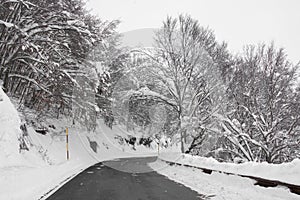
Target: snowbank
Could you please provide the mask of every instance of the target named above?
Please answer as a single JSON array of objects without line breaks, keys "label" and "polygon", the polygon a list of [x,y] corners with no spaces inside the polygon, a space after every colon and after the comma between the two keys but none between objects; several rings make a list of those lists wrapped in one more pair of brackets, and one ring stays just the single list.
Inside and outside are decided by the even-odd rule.
[{"label": "snowbank", "polygon": [[276,164],[270,164],[265,162],[261,163],[253,162],[248,162],[240,164],[230,163],[221,163],[214,159],[186,154],[174,154],[162,153],[159,157],[163,160],[175,162],[183,164],[216,170],[229,173],[259,177],[272,180],[276,180],[287,183],[298,185],[300,185],[300,159],[296,159],[290,163]]},{"label": "snowbank", "polygon": [[266,188],[254,185],[255,181],[251,179],[232,175],[228,175],[216,172],[212,172],[212,174],[201,173],[201,171],[193,168],[188,168],[184,166],[180,166],[176,165],[170,166],[163,162],[159,160],[156,162],[149,165],[155,169],[161,174],[168,177],[170,179],[180,183],[198,192],[200,197],[203,197],[203,199],[220,200],[251,200],[255,199],[260,200],[298,200],[300,196],[290,192],[287,188],[282,187]]},{"label": "snowbank", "polygon": [[13,105],[9,99],[3,91],[1,87],[0,88],[0,167],[7,166],[12,166],[17,165],[21,163],[24,163],[25,161],[19,154],[19,143],[18,139],[20,135],[20,119],[16,110]]}]

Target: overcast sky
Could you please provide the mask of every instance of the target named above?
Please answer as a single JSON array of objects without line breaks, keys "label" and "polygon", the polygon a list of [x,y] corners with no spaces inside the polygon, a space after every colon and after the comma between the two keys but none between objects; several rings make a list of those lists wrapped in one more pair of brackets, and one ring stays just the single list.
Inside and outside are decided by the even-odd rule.
[{"label": "overcast sky", "polygon": [[124,32],[142,28],[159,28],[167,15],[176,16],[181,13],[187,13],[199,21],[201,25],[208,26],[215,31],[216,36],[219,41],[224,40],[228,42],[230,50],[236,53],[240,51],[245,44],[255,44],[259,42],[269,42],[273,40],[277,46],[285,48],[290,60],[295,63],[300,61],[300,0],[104,0],[89,0],[87,4],[89,8],[103,20],[109,20],[118,19],[122,22],[119,27],[119,32]]}]

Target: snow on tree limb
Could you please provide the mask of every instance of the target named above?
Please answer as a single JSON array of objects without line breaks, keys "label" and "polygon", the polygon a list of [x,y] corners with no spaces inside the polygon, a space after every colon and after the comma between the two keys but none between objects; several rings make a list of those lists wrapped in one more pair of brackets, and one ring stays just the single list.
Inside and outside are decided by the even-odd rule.
[{"label": "snow on tree limb", "polygon": [[16,27],[16,25],[12,23],[3,21],[4,20],[0,20],[0,26],[1,24],[8,28],[15,27]]},{"label": "snow on tree limb", "polygon": [[52,94],[52,92],[51,92],[43,86],[40,84],[35,81],[37,80],[32,79],[22,75],[16,74],[9,74],[9,77],[15,77],[20,78],[29,82],[32,83],[37,86],[45,92],[49,94]]}]

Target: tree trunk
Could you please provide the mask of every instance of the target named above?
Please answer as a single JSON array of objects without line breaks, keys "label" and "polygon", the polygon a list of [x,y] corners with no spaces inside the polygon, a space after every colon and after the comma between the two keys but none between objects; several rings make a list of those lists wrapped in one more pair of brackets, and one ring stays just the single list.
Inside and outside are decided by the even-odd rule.
[{"label": "tree trunk", "polygon": [[4,71],[4,67],[1,67],[1,63],[0,65],[0,79],[2,79],[3,71]]},{"label": "tree trunk", "polygon": [[184,140],[181,128],[180,130],[181,144],[181,153],[184,153]]},{"label": "tree trunk", "polygon": [[178,130],[180,133],[180,137],[181,149],[181,153],[184,153],[184,142],[183,131],[181,127],[181,117],[179,117]]},{"label": "tree trunk", "polygon": [[4,92],[8,92],[9,78],[9,71],[7,68],[4,72],[4,73],[3,88]]}]

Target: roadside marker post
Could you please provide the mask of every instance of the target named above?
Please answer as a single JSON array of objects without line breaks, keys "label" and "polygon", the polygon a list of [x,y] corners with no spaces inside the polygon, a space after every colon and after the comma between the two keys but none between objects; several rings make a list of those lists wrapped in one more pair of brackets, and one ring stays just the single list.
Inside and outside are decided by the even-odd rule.
[{"label": "roadside marker post", "polygon": [[68,137],[68,128],[66,128],[66,149],[67,153],[66,151],[67,155],[67,160],[69,160],[69,147],[68,142],[69,144]]}]

